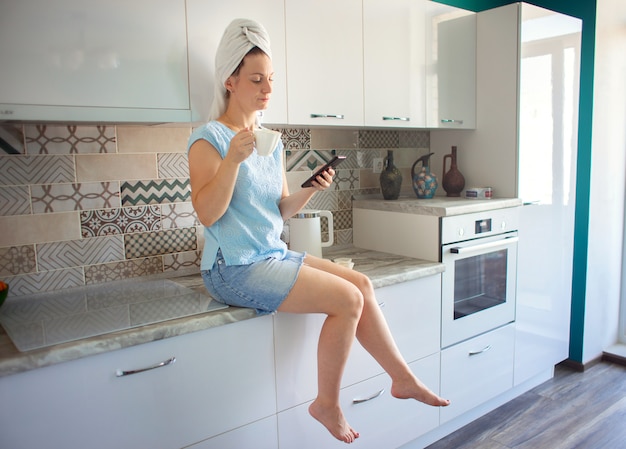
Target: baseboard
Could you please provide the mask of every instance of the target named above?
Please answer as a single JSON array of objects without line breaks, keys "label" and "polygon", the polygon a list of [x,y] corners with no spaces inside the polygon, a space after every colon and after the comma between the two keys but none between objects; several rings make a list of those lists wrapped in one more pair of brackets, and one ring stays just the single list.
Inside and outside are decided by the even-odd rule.
[{"label": "baseboard", "polygon": [[583,372],[588,369],[599,363],[603,360],[603,356],[601,355],[586,363],[582,363],[571,359],[567,359],[559,363],[558,365],[566,367],[574,370],[578,372]]},{"label": "baseboard", "polygon": [[626,366],[626,345],[622,344],[617,344],[608,348],[604,351],[602,356],[602,360],[622,365]]}]

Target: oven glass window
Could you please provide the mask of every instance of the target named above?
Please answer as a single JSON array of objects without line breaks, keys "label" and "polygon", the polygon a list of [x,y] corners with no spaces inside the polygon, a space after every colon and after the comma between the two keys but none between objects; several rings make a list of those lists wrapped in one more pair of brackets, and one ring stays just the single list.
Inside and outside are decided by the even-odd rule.
[{"label": "oven glass window", "polygon": [[455,320],[506,302],[507,249],[500,250],[462,259],[455,261],[454,274],[454,316]]}]

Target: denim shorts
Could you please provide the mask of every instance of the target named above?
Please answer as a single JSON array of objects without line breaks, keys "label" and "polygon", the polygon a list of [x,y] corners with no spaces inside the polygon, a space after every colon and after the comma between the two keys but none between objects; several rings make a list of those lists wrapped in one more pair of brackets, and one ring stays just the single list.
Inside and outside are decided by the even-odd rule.
[{"label": "denim shorts", "polygon": [[241,265],[227,266],[220,250],[211,269],[201,271],[204,283],[208,291],[216,301],[229,305],[256,309],[257,315],[262,315],[274,313],[288,295],[295,283],[306,254],[288,250],[283,260],[270,258],[247,265]]}]

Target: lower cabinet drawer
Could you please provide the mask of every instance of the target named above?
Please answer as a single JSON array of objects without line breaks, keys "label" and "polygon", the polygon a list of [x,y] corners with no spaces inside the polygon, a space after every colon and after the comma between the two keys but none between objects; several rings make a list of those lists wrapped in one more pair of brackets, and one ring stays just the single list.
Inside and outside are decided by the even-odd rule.
[{"label": "lower cabinet drawer", "polygon": [[441,395],[451,401],[450,405],[441,409],[441,423],[446,422],[504,392],[513,387],[514,345],[514,325],[511,324],[450,347],[441,352]]},{"label": "lower cabinet drawer", "polygon": [[184,449],[274,449],[278,448],[277,433],[276,416],[274,415],[217,436],[187,447]]},{"label": "lower cabinet drawer", "polygon": [[[398,447],[437,427],[439,423],[439,408],[428,406],[413,400],[399,400],[390,395],[391,380],[388,375],[382,374],[341,390],[341,404],[347,419],[351,426],[361,434],[356,443],[361,448],[370,448],[374,449]],[[278,413],[279,448],[313,449],[326,448],[346,448],[345,443],[338,441],[323,426],[308,414],[309,402]],[[439,380],[439,354],[435,354],[414,362],[409,365],[415,374],[433,390],[437,391]],[[373,398],[362,403],[354,403],[357,399]]]}]

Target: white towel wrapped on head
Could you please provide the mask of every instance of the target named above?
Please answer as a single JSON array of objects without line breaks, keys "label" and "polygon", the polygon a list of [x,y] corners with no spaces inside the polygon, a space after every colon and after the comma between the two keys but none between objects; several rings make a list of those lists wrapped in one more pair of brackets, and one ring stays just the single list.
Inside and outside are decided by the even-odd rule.
[{"label": "white towel wrapped on head", "polygon": [[214,120],[220,117],[226,111],[226,92],[225,83],[228,78],[235,70],[239,65],[247,53],[254,47],[258,47],[271,58],[270,40],[267,32],[263,26],[259,23],[249,19],[234,19],[226,29],[222,37],[217,50],[215,60],[215,82],[213,102],[209,116],[209,120]]}]

